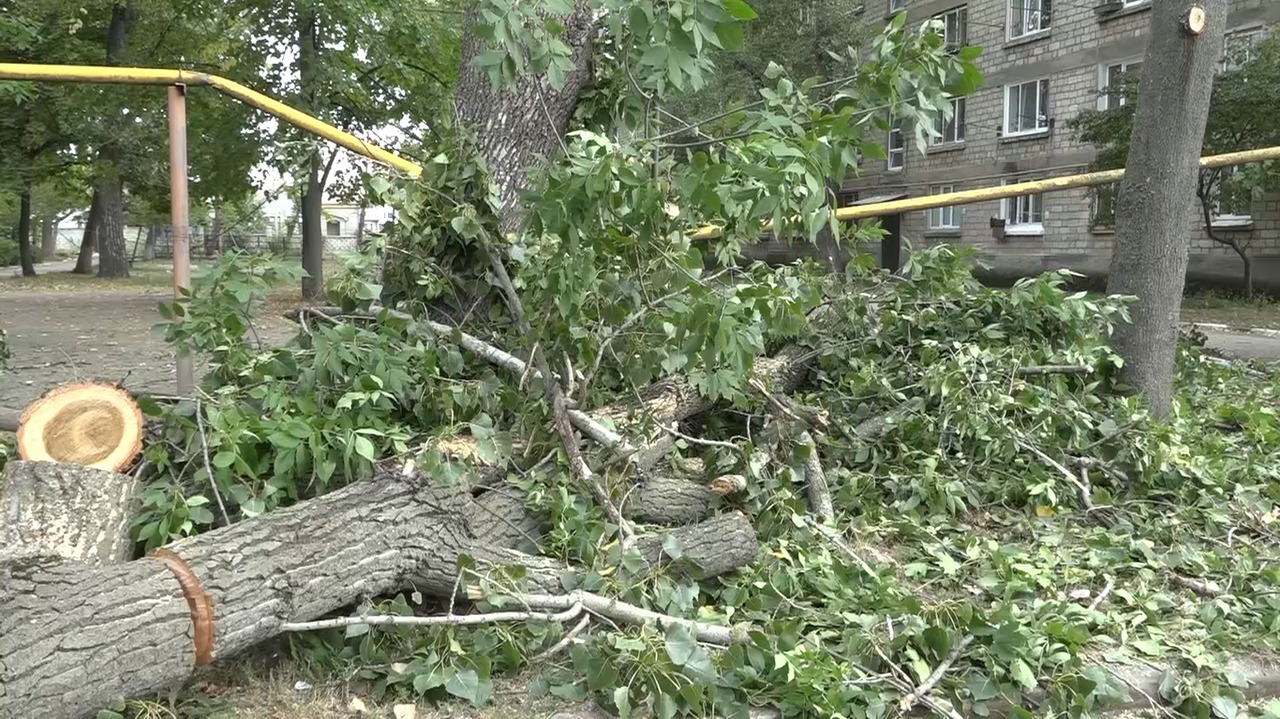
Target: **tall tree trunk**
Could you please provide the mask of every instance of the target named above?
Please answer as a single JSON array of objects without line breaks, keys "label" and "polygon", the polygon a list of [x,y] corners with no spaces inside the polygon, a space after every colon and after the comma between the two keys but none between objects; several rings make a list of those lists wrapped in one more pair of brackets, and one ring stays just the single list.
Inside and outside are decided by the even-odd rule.
[{"label": "tall tree trunk", "polygon": [[[101,213],[101,233],[98,239],[99,261],[98,278],[124,278],[129,276],[129,266],[124,236],[123,201],[123,185],[119,168],[120,151],[116,136],[121,130],[119,122],[108,122],[108,137],[99,150],[99,157],[106,169],[98,182],[98,190],[102,196]],[[107,44],[106,63],[110,66],[117,66],[123,63],[130,23],[136,12],[136,2],[132,0],[125,4],[113,4]]]},{"label": "tall tree trunk", "polygon": [[586,0],[575,0],[573,13],[555,18],[566,29],[560,38],[571,47],[573,69],[567,73],[562,89],[553,89],[544,77],[521,78],[514,87],[494,91],[484,70],[473,65],[472,60],[486,50],[485,41],[477,35],[478,6],[473,4],[467,16],[454,104],[454,118],[457,125],[474,128],[478,149],[487,162],[503,206],[498,209],[501,233],[518,233],[522,218],[519,195],[526,182],[525,171],[541,158],[557,156],[580,94],[592,79],[592,42],[597,30],[591,3]]},{"label": "tall tree trunk", "polygon": [[[324,297],[323,256],[324,242],[322,217],[323,185],[321,178],[321,160],[318,152],[314,152],[310,158],[308,175],[301,199],[302,229],[302,264],[306,274],[302,281],[302,293],[304,300],[316,300]],[[298,66],[303,109],[317,115],[318,110],[317,65],[319,61],[319,35],[318,16],[313,6],[300,13],[298,30],[299,48]]]},{"label": "tall tree trunk", "polygon": [[367,206],[367,200],[362,198],[359,208],[355,239],[356,251],[363,251],[364,247],[365,222]]},{"label": "tall tree trunk", "polygon": [[1106,291],[1139,297],[1131,312],[1132,322],[1117,329],[1115,345],[1125,360],[1122,378],[1147,396],[1152,413],[1161,417],[1170,411],[1179,314],[1189,253],[1186,231],[1194,208],[1186,201],[1196,189],[1199,153],[1202,147],[1215,67],[1221,58],[1228,0],[1203,0],[1206,23],[1202,33],[1194,36],[1184,29],[1185,2],[1153,2],[1149,39],[1141,77],[1138,107],[1117,216],[1115,244]]},{"label": "tall tree trunk", "polygon": [[92,195],[91,204],[86,220],[77,262],[73,272],[77,274],[91,274],[93,270],[93,260],[92,256],[96,248],[99,227],[101,222],[101,196],[96,188]]},{"label": "tall tree trunk", "polygon": [[57,247],[57,227],[58,223],[56,217],[52,216],[46,216],[41,218],[41,252],[40,250],[41,261],[45,262],[52,261],[56,253]]},{"label": "tall tree trunk", "polygon": [[152,222],[148,227],[143,249],[143,260],[154,260],[156,257],[156,250],[158,231],[158,223]]},{"label": "tall tree trunk", "polygon": [[213,218],[212,231],[206,234],[204,244],[204,252],[206,256],[211,257],[216,256],[220,251],[222,246],[221,237],[223,222],[223,205],[221,199],[215,199],[213,209],[214,209]]},{"label": "tall tree trunk", "polygon": [[30,174],[24,180],[24,185],[20,197],[19,217],[17,229],[19,252],[23,277],[35,277],[34,256],[31,238],[32,231],[31,215],[32,193]]}]

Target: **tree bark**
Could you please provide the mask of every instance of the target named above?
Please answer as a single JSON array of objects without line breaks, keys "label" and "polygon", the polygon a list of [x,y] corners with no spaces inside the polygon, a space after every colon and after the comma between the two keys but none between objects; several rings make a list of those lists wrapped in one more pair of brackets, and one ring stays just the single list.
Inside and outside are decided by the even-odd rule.
[{"label": "tree bark", "polygon": [[35,277],[34,255],[31,236],[32,232],[31,214],[32,196],[31,181],[29,177],[25,180],[20,196],[18,224],[17,228],[19,253],[22,273],[23,277]]},{"label": "tree bark", "polygon": [[365,221],[367,206],[367,200],[362,199],[359,208],[355,239],[356,250],[361,253],[364,248]]},{"label": "tree bark", "polygon": [[158,223],[152,222],[148,227],[143,249],[143,257],[144,261],[154,260],[156,258],[158,231]]},{"label": "tree bark", "polygon": [[[123,183],[119,167],[120,151],[117,135],[123,131],[119,122],[115,120],[114,115],[107,123],[107,136],[99,149],[99,158],[105,168],[98,180],[97,189],[101,197],[100,235],[97,239],[99,257],[98,278],[127,278],[130,272],[124,235],[123,200]],[[130,25],[137,12],[135,0],[113,4],[106,49],[106,65],[117,66],[123,64]]]},{"label": "tree bark", "polygon": [[[324,187],[321,178],[321,162],[319,154],[316,150],[310,157],[308,175],[301,198],[302,230],[302,264],[306,274],[302,280],[302,293],[304,301],[320,300],[324,295],[323,260],[324,243],[322,209]],[[299,58],[298,63],[303,109],[315,113],[318,98],[317,77],[320,45],[318,18],[313,6],[299,15],[298,35],[299,39]]]},{"label": "tree bark", "polygon": [[634,489],[627,494],[621,508],[625,516],[636,521],[667,526],[677,526],[700,521],[708,515],[717,496],[707,484],[688,478],[680,477],[647,475],[642,478]]},{"label": "tree bark", "polygon": [[6,467],[0,492],[0,562],[17,557],[54,557],[91,564],[111,564],[131,559],[134,544],[130,537],[130,527],[137,514],[142,483],[135,477],[73,464],[42,462],[11,461]]},{"label": "tree bark", "polygon": [[96,188],[92,194],[91,205],[85,222],[85,226],[76,265],[72,272],[79,274],[91,274],[93,270],[93,256],[97,243],[98,230],[101,222],[101,195]]},{"label": "tree bark", "polygon": [[519,194],[525,187],[527,170],[540,160],[557,156],[580,94],[592,79],[592,43],[598,26],[592,14],[594,5],[586,0],[576,0],[571,14],[555,18],[565,29],[560,38],[571,48],[573,69],[566,74],[564,86],[557,90],[542,76],[521,78],[512,88],[494,90],[484,70],[472,64],[472,60],[486,50],[485,41],[477,34],[478,6],[473,5],[468,13],[462,46],[458,80],[455,88],[454,119],[458,126],[473,128],[476,134],[477,148],[487,163],[503,206],[496,208],[502,235],[518,232],[522,219]]},{"label": "tree bark", "polygon": [[51,216],[46,216],[41,218],[41,252],[40,250],[41,261],[46,262],[52,261],[56,255],[57,247],[57,229],[58,223],[55,217]]},{"label": "tree bark", "polygon": [[[282,624],[309,620],[376,595],[411,586],[429,596],[448,596],[455,591],[458,558],[466,553],[481,571],[491,563],[524,565],[529,592],[562,593],[565,564],[478,541],[468,524],[471,499],[458,488],[433,487],[412,479],[388,476],[172,544],[167,548],[191,571],[176,573],[154,557],[101,567],[31,558],[0,564],[0,687],[0,716],[86,717],[115,698],[160,690],[187,677],[195,663],[226,657],[280,633]],[[676,531],[675,545],[709,577],[735,569],[753,560],[757,549],[754,531],[744,516],[733,512],[696,527]],[[663,537],[645,537],[637,546],[651,568],[663,563]],[[178,575],[198,581],[186,583],[190,606]],[[196,643],[211,628],[209,644]]]},{"label": "tree bark", "polygon": [[222,245],[221,238],[223,223],[223,205],[221,199],[215,199],[213,206],[213,214],[212,229],[210,233],[206,234],[204,241],[204,254],[208,257],[214,257],[220,252]]},{"label": "tree bark", "polygon": [[1203,0],[1208,26],[1198,37],[1185,33],[1182,25],[1185,3],[1153,3],[1150,34],[1140,82],[1138,106],[1117,215],[1115,245],[1107,288],[1109,294],[1137,295],[1138,299],[1131,310],[1132,323],[1118,327],[1114,342],[1125,361],[1122,379],[1146,395],[1152,413],[1161,417],[1170,411],[1179,313],[1189,256],[1186,232],[1192,210],[1187,200],[1196,188],[1199,153],[1203,143],[1215,67],[1221,58],[1228,0]]}]

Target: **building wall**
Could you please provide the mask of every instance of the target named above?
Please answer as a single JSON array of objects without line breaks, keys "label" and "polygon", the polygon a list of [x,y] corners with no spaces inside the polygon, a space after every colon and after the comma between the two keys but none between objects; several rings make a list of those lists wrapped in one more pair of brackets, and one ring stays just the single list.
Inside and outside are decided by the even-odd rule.
[{"label": "building wall", "polygon": [[[1008,40],[1008,5],[1027,0],[908,0],[908,20],[915,23],[964,5],[968,12],[967,44],[985,49],[977,62],[985,84],[966,99],[965,140],[957,144],[917,150],[908,131],[905,168],[891,172],[883,161],[863,163],[860,176],[845,183],[846,197],[893,193],[922,196],[941,184],[960,190],[1083,172],[1095,155],[1092,147],[1075,141],[1066,123],[1084,109],[1098,109],[1103,66],[1143,58],[1150,15],[1149,2],[1102,18],[1086,0],[1053,2],[1051,27],[1030,37]],[[914,212],[903,218],[903,236],[914,248],[942,242],[972,244],[996,276],[1013,277],[1066,266],[1091,275],[1106,274],[1114,234],[1091,226],[1092,202],[1086,189],[1049,193],[1043,196],[1043,235],[994,238],[990,219],[1001,216],[1001,204],[995,201],[956,208],[962,214],[959,229],[937,230],[928,228],[926,212]],[[1049,79],[1048,106],[1049,130],[1040,136],[1002,137],[1006,85],[1041,79]],[[1253,203],[1253,227],[1238,233],[1258,260],[1255,272],[1258,283],[1280,286],[1280,195]],[[1189,277],[1194,281],[1214,282],[1239,280],[1241,264],[1231,249],[1209,239],[1204,231],[1196,197],[1187,198],[1196,208],[1196,217],[1187,229],[1193,257]],[[1233,30],[1280,22],[1280,0],[1231,0],[1228,27]],[[888,15],[889,0],[869,0],[866,12]]]}]

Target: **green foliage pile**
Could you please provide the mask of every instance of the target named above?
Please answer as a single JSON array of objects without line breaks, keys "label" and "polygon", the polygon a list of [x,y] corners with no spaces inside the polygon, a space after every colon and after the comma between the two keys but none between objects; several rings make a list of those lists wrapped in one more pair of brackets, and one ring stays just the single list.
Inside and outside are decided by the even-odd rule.
[{"label": "green foliage pile", "polygon": [[[137,534],[146,547],[283,506],[368,477],[380,463],[412,458],[440,483],[453,483],[473,466],[441,457],[440,444],[466,433],[486,463],[511,466],[508,482],[549,525],[538,550],[575,567],[572,585],[681,617],[749,626],[748,642],[718,651],[701,645],[680,628],[594,626],[563,652],[539,659],[569,628],[541,623],[431,629],[353,627],[299,636],[293,650],[317,669],[367,680],[375,694],[491,702],[493,676],[535,667],[535,689],[566,697],[590,696],[622,715],[743,717],[749,705],[777,706],[785,716],[880,717],[899,714],[935,669],[948,665],[926,701],[983,717],[1008,705],[1013,716],[1088,716],[1130,690],[1099,661],[1172,662],[1160,697],[1195,716],[1235,716],[1242,680],[1225,665],[1229,650],[1272,650],[1280,619],[1273,529],[1279,497],[1275,380],[1214,361],[1190,344],[1180,352],[1178,409],[1159,422],[1114,378],[1121,361],[1106,345],[1111,329],[1127,319],[1124,300],[1069,293],[1062,272],[1026,280],[1007,291],[984,288],[972,278],[970,254],[940,247],[914,253],[901,272],[889,276],[859,254],[842,275],[824,276],[812,262],[778,269],[758,264],[725,270],[767,219],[778,234],[812,241],[825,228],[852,245],[879,237],[875,225],[837,226],[826,188],[884,150],[866,137],[883,135],[892,113],[911,122],[921,145],[952,93],[974,88],[973,48],[946,55],[937,31],[907,31],[901,14],[864,54],[846,57],[850,78],[842,83],[796,82],[774,65],[759,103],[728,119],[732,138],[678,156],[659,133],[621,139],[585,128],[569,135],[564,157],[541,172],[525,200],[528,224],[520,236],[497,237],[496,195],[465,134],[444,132],[417,184],[372,178],[370,188],[398,211],[384,251],[350,255],[329,296],[342,313],[333,323],[303,316],[297,339],[284,348],[259,348],[252,340],[252,316],[282,264],[230,253],[165,314],[169,340],[189,343],[214,364],[199,400],[157,412],[164,438],[147,449],[156,475]],[[443,338],[416,331],[422,316],[441,315],[519,356],[538,351],[583,373],[573,399],[586,409],[630,399],[660,377],[684,379],[720,405],[682,430],[715,443],[681,442],[680,452],[701,458],[709,477],[732,471],[747,477],[747,490],[717,507],[750,516],[762,545],[757,561],[736,573],[708,580],[682,565],[679,542],[664,543],[674,568],[651,572],[620,546],[617,529],[568,470],[536,382],[502,373]],[[611,32],[641,91],[657,94],[703,73],[693,38],[724,40],[736,3],[679,2]],[[797,426],[747,387],[753,361],[796,342],[811,348],[816,364],[796,400],[829,423],[812,429],[835,503],[835,518],[820,522],[806,506],[808,456]],[[553,69],[564,55],[553,30],[515,12],[495,26],[496,47],[482,61],[498,83]],[[480,576],[476,608],[508,606],[524,579],[517,566]],[[620,498],[636,479],[592,449],[587,458]],[[419,613],[439,610],[412,593],[372,601],[384,612]],[[528,331],[512,318],[490,256],[508,267]],[[865,420],[888,415],[884,434],[870,442],[856,430]],[[642,48],[654,33],[665,33],[663,63]],[[713,240],[691,237],[706,222],[723,228]]]}]

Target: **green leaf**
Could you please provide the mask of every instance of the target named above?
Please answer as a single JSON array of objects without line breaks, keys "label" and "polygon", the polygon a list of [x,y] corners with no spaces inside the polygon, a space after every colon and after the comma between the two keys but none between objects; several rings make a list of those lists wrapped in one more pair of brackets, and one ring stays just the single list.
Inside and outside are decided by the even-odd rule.
[{"label": "green leaf", "polygon": [[967,686],[971,695],[975,701],[986,701],[999,696],[999,691],[998,687],[990,678],[982,674],[974,673],[969,675],[967,682]]},{"label": "green leaf", "polygon": [[446,682],[445,689],[452,695],[467,700],[474,705],[479,705],[481,701],[481,695],[480,678],[474,669],[467,668],[456,671]]},{"label": "green leaf", "polygon": [[366,437],[358,435],[354,437],[354,450],[356,454],[370,462],[374,462],[376,450],[373,442]]},{"label": "green leaf", "polygon": [[1222,695],[1211,698],[1210,705],[1214,714],[1222,719],[1235,719],[1239,714],[1239,709],[1238,704],[1235,699]]},{"label": "green leaf", "polygon": [[630,715],[631,707],[629,699],[629,688],[624,685],[616,688],[613,693],[613,698],[614,704],[618,711],[620,719],[628,719]]},{"label": "green leaf", "polygon": [[361,636],[367,634],[370,630],[370,626],[367,624],[353,624],[347,626],[345,632],[345,638],[351,638]]},{"label": "green leaf", "polygon": [[757,13],[743,0],[724,0],[723,4],[725,9],[735,18],[739,20],[751,20],[757,18]]},{"label": "green leaf", "polygon": [[665,645],[668,655],[674,664],[678,666],[684,666],[698,649],[695,639],[687,626],[682,623],[669,625],[665,635]]},{"label": "green leaf", "polygon": [[1030,667],[1021,659],[1015,659],[1010,666],[1011,674],[1013,678],[1027,690],[1033,689],[1036,685],[1036,678]]}]

